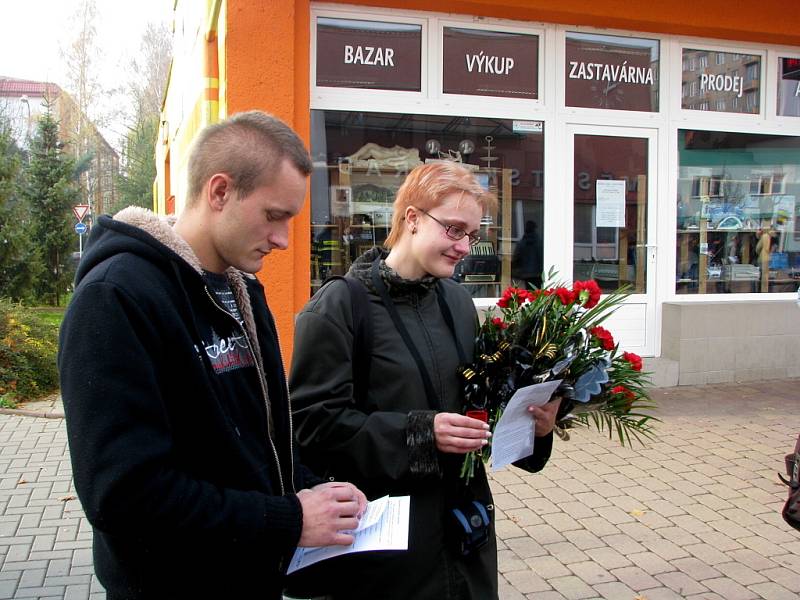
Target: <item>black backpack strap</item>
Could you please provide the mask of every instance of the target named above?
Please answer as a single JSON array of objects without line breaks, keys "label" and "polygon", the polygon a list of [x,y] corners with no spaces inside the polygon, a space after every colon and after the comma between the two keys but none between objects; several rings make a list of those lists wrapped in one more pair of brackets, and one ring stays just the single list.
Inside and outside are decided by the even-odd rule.
[{"label": "black backpack strap", "polygon": [[341,279],[347,284],[350,294],[353,330],[352,376],[353,380],[353,395],[357,405],[361,406],[365,405],[370,378],[373,332],[367,289],[360,281],[352,277],[344,276],[331,276],[324,281],[322,288],[331,281]]}]

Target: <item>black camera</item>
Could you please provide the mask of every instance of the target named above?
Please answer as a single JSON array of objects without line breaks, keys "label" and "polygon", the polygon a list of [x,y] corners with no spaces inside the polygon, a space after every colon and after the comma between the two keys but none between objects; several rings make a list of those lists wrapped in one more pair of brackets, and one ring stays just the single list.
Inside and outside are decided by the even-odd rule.
[{"label": "black camera", "polygon": [[469,556],[488,543],[490,532],[490,519],[486,506],[476,500],[472,500],[458,505],[448,511],[447,531],[450,544],[461,556]]}]

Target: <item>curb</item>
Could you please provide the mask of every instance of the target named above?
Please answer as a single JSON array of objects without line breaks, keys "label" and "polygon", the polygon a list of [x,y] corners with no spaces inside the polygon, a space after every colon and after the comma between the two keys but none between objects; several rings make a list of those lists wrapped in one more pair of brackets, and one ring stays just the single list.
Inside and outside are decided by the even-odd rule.
[{"label": "curb", "polygon": [[15,409],[0,407],[0,414],[4,414],[29,417],[48,418],[57,419],[64,418],[64,414],[57,412],[49,412],[35,411],[24,409]]}]

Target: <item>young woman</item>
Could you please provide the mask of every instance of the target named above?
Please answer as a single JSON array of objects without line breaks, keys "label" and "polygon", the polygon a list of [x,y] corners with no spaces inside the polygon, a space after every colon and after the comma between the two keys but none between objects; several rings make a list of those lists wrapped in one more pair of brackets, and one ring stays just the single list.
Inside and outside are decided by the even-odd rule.
[{"label": "young woman", "polygon": [[[455,163],[441,162],[422,165],[411,171],[395,197],[392,230],[383,249],[373,248],[354,263],[348,274],[366,288],[372,333],[368,358],[353,361],[359,340],[353,321],[352,293],[346,281],[336,280],[324,286],[298,315],[290,382],[297,440],[303,457],[319,474],[351,481],[372,499],[385,495],[411,495],[409,551],[365,552],[331,559],[295,573],[292,594],[314,591],[335,599],[491,599],[497,597],[497,561],[492,498],[482,464],[467,487],[458,475],[464,454],[486,445],[489,434],[486,423],[461,415],[462,387],[456,368],[472,356],[478,318],[470,294],[451,278],[456,266],[478,239],[481,216],[494,210],[497,200],[483,189],[470,171]],[[552,444],[552,432],[558,401],[531,410],[536,453],[516,465],[533,472],[541,469],[548,460]],[[453,517],[452,508],[477,505],[483,506],[490,522],[484,531],[486,544],[471,544]]]}]

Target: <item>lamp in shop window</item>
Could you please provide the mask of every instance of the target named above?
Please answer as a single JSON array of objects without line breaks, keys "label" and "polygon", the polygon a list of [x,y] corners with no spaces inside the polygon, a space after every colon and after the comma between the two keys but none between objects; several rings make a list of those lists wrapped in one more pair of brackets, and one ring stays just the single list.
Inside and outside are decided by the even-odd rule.
[{"label": "lamp in shop window", "polygon": [[437,155],[441,149],[441,144],[439,140],[433,139],[428,139],[425,144],[425,148],[427,153],[433,155]]},{"label": "lamp in shop window", "polygon": [[459,142],[458,149],[462,156],[468,156],[472,154],[475,149],[475,145],[470,139],[465,139]]}]

